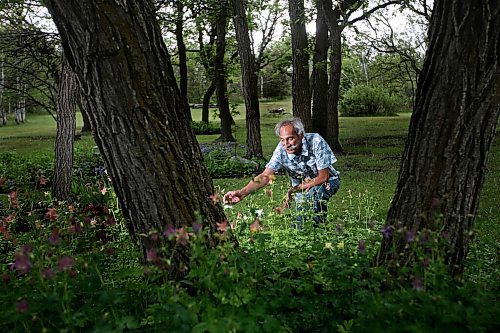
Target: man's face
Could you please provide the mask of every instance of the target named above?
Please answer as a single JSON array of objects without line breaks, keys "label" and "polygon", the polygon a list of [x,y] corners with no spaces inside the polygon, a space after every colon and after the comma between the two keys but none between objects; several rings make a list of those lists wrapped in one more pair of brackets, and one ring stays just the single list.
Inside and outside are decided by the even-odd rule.
[{"label": "man's face", "polygon": [[302,136],[297,135],[294,130],[293,125],[289,125],[281,126],[279,133],[280,142],[285,149],[288,154],[293,154],[300,155],[302,147]]}]

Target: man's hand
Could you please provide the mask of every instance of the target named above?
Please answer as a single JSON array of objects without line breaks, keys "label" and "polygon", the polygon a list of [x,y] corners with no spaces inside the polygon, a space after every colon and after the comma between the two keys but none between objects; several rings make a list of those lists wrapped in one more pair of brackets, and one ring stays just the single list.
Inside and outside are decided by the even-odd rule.
[{"label": "man's hand", "polygon": [[240,190],[233,190],[235,191],[230,191],[225,194],[223,198],[223,203],[226,204],[231,205],[235,204],[239,202],[245,197],[244,193]]}]

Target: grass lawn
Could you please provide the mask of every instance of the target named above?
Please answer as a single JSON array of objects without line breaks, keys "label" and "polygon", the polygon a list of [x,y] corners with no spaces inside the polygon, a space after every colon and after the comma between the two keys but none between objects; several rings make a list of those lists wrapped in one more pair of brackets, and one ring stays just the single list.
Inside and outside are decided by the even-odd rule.
[{"label": "grass lawn", "polygon": [[[337,219],[343,210],[345,202],[364,204],[368,201],[373,209],[373,218],[384,219],[395,189],[400,160],[411,114],[403,113],[395,117],[340,117],[340,139],[346,153],[339,157],[335,166],[341,172],[342,187],[330,206],[332,219]],[[11,119],[6,127],[0,127],[0,152],[14,152],[23,155],[29,155],[35,153],[53,155],[56,126],[54,119],[49,115],[29,115],[26,123],[18,125]],[[484,187],[477,221],[479,234],[483,237],[500,240],[500,228],[490,228],[500,222],[500,209],[497,203],[499,198],[494,188],[500,187],[500,173],[495,171],[500,170],[500,152],[498,139],[493,144],[489,159],[489,170]],[[290,100],[261,103],[261,130],[263,150],[266,158],[270,157],[278,141],[274,133],[274,126],[281,119],[291,117],[291,104]],[[245,127],[245,110],[243,104],[239,104],[236,109],[234,135],[238,142],[244,144],[246,140]],[[244,185],[251,177],[243,179],[215,179],[214,183],[222,192]],[[95,144],[91,136],[87,134],[75,143],[75,150],[91,150]],[[277,116],[266,112],[271,108],[285,107],[286,114]],[[218,135],[202,135],[197,137],[200,143],[212,142]],[[192,109],[192,118],[196,121],[201,120],[201,109]],[[82,124],[81,114],[77,112],[77,132],[81,129]],[[210,109],[210,121],[217,122],[213,113],[216,109]],[[284,187],[288,182],[284,181]]]},{"label": "grass lawn", "polygon": [[[331,221],[342,220],[343,213],[353,206],[363,207],[364,219],[371,218],[380,221],[384,220],[394,192],[400,163],[400,156],[403,150],[410,117],[410,113],[403,113],[393,117],[340,117],[340,139],[346,153],[339,157],[335,166],[341,173],[342,182],[341,189],[330,203],[329,208]],[[14,152],[22,155],[41,154],[53,155],[56,126],[51,115],[33,115],[29,114],[25,124],[16,125],[12,119],[6,127],[0,127],[0,152]],[[481,198],[480,207],[476,221],[478,238],[488,242],[500,242],[500,212],[499,197],[496,189],[500,187],[500,145],[498,138],[494,141],[489,158],[489,168]],[[261,129],[263,149],[266,158],[270,157],[278,141],[274,134],[274,125],[281,119],[291,116],[291,104],[290,100],[261,103]],[[244,144],[246,140],[245,127],[245,110],[243,104],[239,104],[236,109],[234,135],[238,142]],[[242,179],[215,179],[214,184],[222,192],[243,186],[249,181],[250,177]],[[75,143],[75,149],[89,151],[94,144],[92,137],[87,134]],[[218,135],[203,135],[196,137],[200,143],[212,142]],[[287,114],[277,116],[268,113],[268,109],[284,107]],[[258,204],[264,206],[267,200],[262,192],[254,195]],[[192,109],[192,118],[196,121],[201,120],[201,109]],[[279,181],[283,188],[281,193],[277,189],[277,194],[282,195],[288,183],[286,178]],[[81,129],[82,123],[81,115],[77,113],[77,131]],[[210,121],[217,122],[213,113],[216,109],[210,109]],[[245,207],[246,203],[242,202],[241,207]]]}]

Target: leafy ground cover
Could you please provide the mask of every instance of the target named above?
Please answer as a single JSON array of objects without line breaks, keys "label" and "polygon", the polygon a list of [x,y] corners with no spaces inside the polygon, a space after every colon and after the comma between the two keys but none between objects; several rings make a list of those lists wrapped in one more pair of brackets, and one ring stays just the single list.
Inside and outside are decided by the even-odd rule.
[{"label": "leafy ground cover", "polygon": [[[226,208],[227,222],[219,224],[220,245],[210,250],[203,245],[204,228],[170,228],[154,233],[150,237],[167,237],[188,245],[191,251],[191,269],[181,282],[165,281],[160,248],[148,251],[148,264],[140,265],[138,253],[126,230],[114,193],[99,156],[92,153],[92,139],[77,141],[73,203],[59,203],[52,200],[49,193],[52,164],[53,131],[35,117],[30,122],[49,138],[36,149],[29,145],[17,148],[22,139],[22,124],[7,136],[0,127],[0,241],[1,245],[0,330],[7,332],[121,332],[125,331],[152,332],[424,332],[432,331],[479,332],[498,331],[499,266],[500,214],[497,189],[500,184],[500,145],[497,137],[490,156],[488,173],[477,219],[476,234],[463,277],[457,281],[448,277],[441,262],[440,250],[430,232],[417,235],[407,241],[421,260],[395,280],[384,268],[373,267],[372,262],[383,236],[382,226],[394,189],[409,116],[403,114],[396,117],[380,118],[341,118],[341,138],[346,151],[336,166],[342,173],[341,189],[329,204],[329,223],[319,228],[305,227],[302,231],[291,228],[295,212],[277,210],[288,185],[288,178],[280,176],[266,189],[252,195],[232,208]],[[272,130],[279,117],[262,115],[264,152],[269,157],[277,142]],[[251,176],[233,179],[214,179],[219,199],[222,192],[245,185]],[[244,144],[244,125],[242,117],[238,115],[235,136]],[[214,135],[198,137],[200,142],[211,142]],[[231,234],[238,239],[238,247],[227,241]],[[276,102],[272,107],[281,107],[283,103]]]}]

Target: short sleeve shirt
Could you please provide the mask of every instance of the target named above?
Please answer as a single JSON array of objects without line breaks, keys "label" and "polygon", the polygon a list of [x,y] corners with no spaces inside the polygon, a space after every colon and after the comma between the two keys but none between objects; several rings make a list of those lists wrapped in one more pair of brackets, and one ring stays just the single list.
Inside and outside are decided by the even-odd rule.
[{"label": "short sleeve shirt", "polygon": [[272,157],[265,167],[277,172],[282,169],[286,170],[292,181],[292,186],[295,186],[309,179],[315,178],[318,174],[318,170],[325,169],[329,169],[329,177],[333,179],[339,178],[339,172],[334,169],[333,165],[337,160],[335,156],[327,143],[319,134],[313,133],[306,133],[302,140],[302,150],[300,155],[291,154],[287,154],[283,146],[279,143],[274,151]]}]

